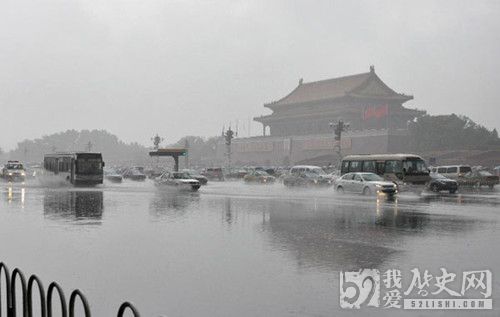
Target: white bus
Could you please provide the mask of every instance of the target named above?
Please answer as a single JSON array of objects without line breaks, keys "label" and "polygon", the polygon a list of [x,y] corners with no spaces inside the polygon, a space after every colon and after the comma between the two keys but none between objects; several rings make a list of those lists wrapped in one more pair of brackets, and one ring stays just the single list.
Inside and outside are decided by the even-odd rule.
[{"label": "white bus", "polygon": [[77,152],[72,153],[57,153],[45,155],[43,167],[44,167],[44,175],[42,176],[46,182],[70,183],[76,186],[92,186],[104,183],[103,182],[103,170],[104,164],[101,153]]},{"label": "white bus", "polygon": [[423,185],[430,181],[429,170],[425,162],[420,156],[412,154],[371,154],[369,155],[349,155],[343,158],[341,166],[341,174],[352,172],[371,172],[379,175],[389,180],[396,181],[400,181],[404,183],[415,185]]}]

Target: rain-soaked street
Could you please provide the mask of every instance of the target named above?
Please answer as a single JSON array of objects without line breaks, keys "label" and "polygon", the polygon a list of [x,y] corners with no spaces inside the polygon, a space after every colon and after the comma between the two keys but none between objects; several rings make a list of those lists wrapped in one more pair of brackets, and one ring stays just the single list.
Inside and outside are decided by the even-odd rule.
[{"label": "rain-soaked street", "polygon": [[500,192],[487,191],[438,196],[403,194],[395,199],[334,194],[333,189],[288,189],[279,184],[266,186],[248,185],[238,182],[211,182],[197,193],[164,193],[149,182],[126,182],[117,185],[109,184],[91,189],[59,188],[47,189],[34,184],[1,184],[0,213],[1,260],[13,267],[20,267],[26,272],[38,274],[45,283],[56,279],[66,290],[78,288],[85,293],[96,316],[112,316],[121,301],[132,300],[144,316],[351,316],[357,311],[341,309],[339,303],[339,272],[368,268],[381,270],[400,269],[407,286],[413,267],[438,275],[441,267],[460,276],[463,271],[490,269],[493,273],[493,311],[405,311],[401,309],[363,308],[373,316],[400,316],[457,315],[498,316],[500,295],[500,259],[498,243],[500,239]]}]

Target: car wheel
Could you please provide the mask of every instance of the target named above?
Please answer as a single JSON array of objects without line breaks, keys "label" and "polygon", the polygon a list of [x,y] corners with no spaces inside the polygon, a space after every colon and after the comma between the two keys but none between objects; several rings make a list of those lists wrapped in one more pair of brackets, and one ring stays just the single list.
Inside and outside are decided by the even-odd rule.
[{"label": "car wheel", "polygon": [[344,194],[344,190],[342,186],[338,186],[337,188],[337,192],[341,194]]},{"label": "car wheel", "polygon": [[368,196],[372,194],[372,192],[370,188],[369,187],[365,187],[363,190],[363,195],[364,195]]},{"label": "car wheel", "polygon": [[432,184],[430,188],[431,191],[434,192],[438,192],[439,190],[438,191],[438,186],[436,184]]},{"label": "car wheel", "polygon": [[456,189],[451,189],[453,190],[449,190],[450,195],[451,194],[454,194],[456,191]]}]

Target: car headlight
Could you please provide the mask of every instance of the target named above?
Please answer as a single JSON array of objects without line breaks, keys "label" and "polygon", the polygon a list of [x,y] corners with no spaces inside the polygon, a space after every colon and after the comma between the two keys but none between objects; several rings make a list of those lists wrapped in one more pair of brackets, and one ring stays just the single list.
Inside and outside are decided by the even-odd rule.
[{"label": "car headlight", "polygon": [[9,172],[8,175],[11,176],[14,174],[11,172]]},{"label": "car headlight", "polygon": [[21,176],[25,176],[25,172],[21,172]]},{"label": "car headlight", "polygon": [[382,188],[382,185],[376,184],[375,187],[378,188]]}]

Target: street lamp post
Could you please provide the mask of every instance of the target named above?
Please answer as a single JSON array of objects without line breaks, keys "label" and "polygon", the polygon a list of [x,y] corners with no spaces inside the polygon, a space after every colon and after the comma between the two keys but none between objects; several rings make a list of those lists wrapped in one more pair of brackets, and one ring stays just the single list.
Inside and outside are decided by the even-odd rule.
[{"label": "street lamp post", "polygon": [[188,169],[189,167],[189,142],[187,138],[187,136],[185,139],[184,146],[186,150],[185,159],[185,168]]}]

